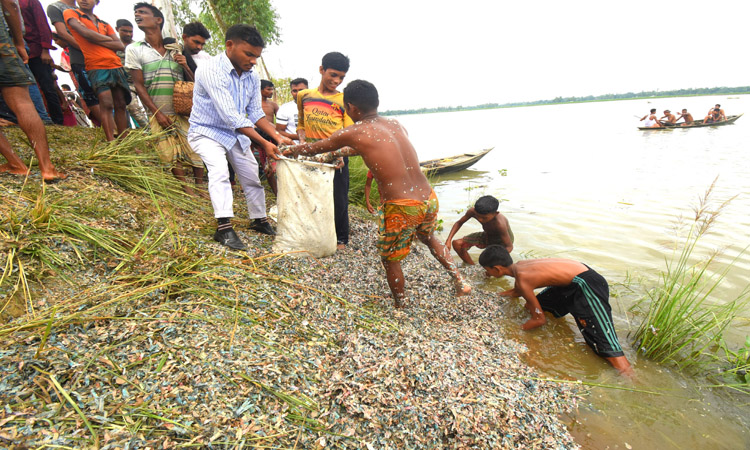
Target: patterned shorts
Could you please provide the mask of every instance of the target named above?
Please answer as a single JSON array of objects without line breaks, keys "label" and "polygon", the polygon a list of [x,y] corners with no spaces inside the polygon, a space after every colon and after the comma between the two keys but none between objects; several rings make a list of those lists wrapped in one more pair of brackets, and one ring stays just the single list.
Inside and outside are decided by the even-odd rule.
[{"label": "patterned shorts", "polygon": [[120,87],[125,93],[125,103],[128,104],[132,101],[130,90],[127,81],[127,74],[121,66],[120,68],[110,69],[92,69],[87,72],[89,80],[94,91],[97,95],[105,91],[110,90],[114,87]]},{"label": "patterned shorts", "polygon": [[381,258],[388,261],[401,261],[410,251],[411,244],[415,236],[427,237],[435,231],[437,224],[437,216],[439,208],[438,200],[433,190],[427,201],[405,199],[385,202],[379,209],[379,236],[377,245]]},{"label": "patterned shorts", "polygon": [[[189,144],[186,136],[189,128],[189,123],[187,118],[179,115],[167,115],[174,124],[174,128],[158,137],[156,144],[156,149],[159,156],[160,162],[166,166],[171,167],[177,162],[193,167],[203,168],[203,161],[193,150]],[[163,129],[154,116],[151,116],[149,123],[152,134],[160,134]]]}]

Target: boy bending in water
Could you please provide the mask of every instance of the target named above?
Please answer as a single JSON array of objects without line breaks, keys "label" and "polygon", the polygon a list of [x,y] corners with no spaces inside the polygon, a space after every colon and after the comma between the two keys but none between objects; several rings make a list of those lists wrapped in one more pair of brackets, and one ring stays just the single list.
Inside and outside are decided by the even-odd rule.
[{"label": "boy bending in water", "polygon": [[454,279],[457,295],[468,295],[471,291],[471,287],[460,274],[447,248],[434,235],[438,211],[438,200],[429,183],[420,169],[417,154],[409,140],[406,131],[396,120],[383,118],[377,114],[379,99],[375,86],[365,80],[355,80],[346,87],[343,100],[346,112],[356,124],[337,131],[326,139],[293,147],[284,152],[285,156],[311,155],[335,151],[334,156],[361,155],[377,182],[382,201],[379,211],[380,222],[377,246],[385,269],[388,283],[394,297],[395,307],[404,307],[404,279],[400,261],[409,253],[411,244],[415,236],[430,248],[433,255],[441,263]]},{"label": "boy bending in water", "polygon": [[[499,245],[491,245],[479,256],[479,261],[489,276],[499,277],[510,276],[515,278],[514,288],[500,293],[504,297],[523,297],[526,301],[525,308],[531,313],[531,318],[523,324],[522,329],[528,330],[542,326],[546,321],[543,311],[549,311],[556,317],[562,317],[569,313],[572,314],[586,342],[597,354],[605,359],[622,374],[632,376],[632,369],[622,350],[615,332],[608,299],[609,293],[607,281],[592,269],[582,263],[565,259],[547,259],[525,260],[514,263],[506,249]],[[547,287],[536,296],[534,289]]]},{"label": "boy bending in water", "polygon": [[[483,249],[490,245],[503,245],[509,254],[513,249],[514,237],[507,218],[498,212],[499,201],[494,196],[483,196],[476,201],[474,207],[468,209],[464,216],[454,224],[444,245],[450,249],[452,247],[463,261],[473,266],[474,262],[467,251],[474,246]],[[472,218],[476,219],[482,226],[483,231],[469,234],[460,239],[452,242],[454,236],[465,222]]]}]

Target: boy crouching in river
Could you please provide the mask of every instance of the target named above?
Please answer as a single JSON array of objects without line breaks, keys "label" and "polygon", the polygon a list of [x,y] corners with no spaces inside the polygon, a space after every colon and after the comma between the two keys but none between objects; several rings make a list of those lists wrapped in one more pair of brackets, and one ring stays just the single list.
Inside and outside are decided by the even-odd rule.
[{"label": "boy crouching in river", "polygon": [[[572,314],[586,342],[597,354],[605,359],[622,374],[632,376],[632,369],[621,348],[614,329],[609,302],[609,291],[607,281],[600,275],[586,265],[576,261],[564,259],[546,259],[524,260],[514,263],[506,249],[499,245],[491,245],[479,256],[479,261],[489,276],[499,277],[510,276],[515,278],[514,288],[500,293],[500,296],[523,297],[526,301],[525,308],[531,313],[531,317],[521,328],[528,330],[542,326],[546,321],[543,311],[548,311],[557,317],[562,317],[569,313]],[[536,296],[534,289],[547,287]]]},{"label": "boy crouching in river", "polygon": [[468,295],[471,291],[471,287],[460,274],[447,248],[434,235],[437,222],[438,200],[429,183],[421,171],[415,150],[409,140],[406,131],[396,120],[383,118],[376,113],[379,102],[378,93],[374,85],[364,80],[354,80],[344,90],[344,108],[355,124],[338,131],[326,139],[293,147],[283,152],[286,156],[309,155],[331,152],[336,156],[360,155],[376,179],[383,204],[379,209],[380,226],[377,246],[386,272],[387,280],[397,308],[404,307],[404,279],[400,261],[408,254],[415,235],[430,248],[433,255],[453,277],[457,295]]}]

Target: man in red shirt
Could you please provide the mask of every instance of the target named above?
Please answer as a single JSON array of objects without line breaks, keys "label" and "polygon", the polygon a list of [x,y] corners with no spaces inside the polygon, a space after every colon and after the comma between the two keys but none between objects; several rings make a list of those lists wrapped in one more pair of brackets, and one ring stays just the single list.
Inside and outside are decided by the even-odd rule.
[{"label": "man in red shirt", "polygon": [[[116,51],[124,51],[124,46],[112,27],[100,19],[92,12],[99,0],[78,0],[79,9],[68,9],[63,12],[63,17],[73,37],[79,46],[84,56],[86,69],[92,87],[98,98],[100,104],[102,125],[107,140],[111,141],[115,139],[114,130],[116,125],[118,135],[124,133],[128,127],[128,122],[126,106],[132,100],[127,81],[127,74]],[[111,115],[114,109],[114,121]]]}]

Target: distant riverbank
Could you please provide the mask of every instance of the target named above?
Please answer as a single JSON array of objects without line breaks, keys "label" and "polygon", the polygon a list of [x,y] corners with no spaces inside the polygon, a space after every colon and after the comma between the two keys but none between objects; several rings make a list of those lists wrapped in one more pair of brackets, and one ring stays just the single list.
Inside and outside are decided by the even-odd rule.
[{"label": "distant riverbank", "polygon": [[750,94],[750,85],[740,87],[728,87],[674,90],[670,91],[645,91],[637,93],[613,94],[608,94],[597,96],[575,97],[558,97],[554,99],[500,104],[492,103],[470,106],[457,106],[396,110],[387,110],[380,115],[399,115],[422,114],[449,112],[481,110],[535,106],[616,101],[622,100],[653,99],[680,97],[691,97],[725,95],[739,95]]}]

